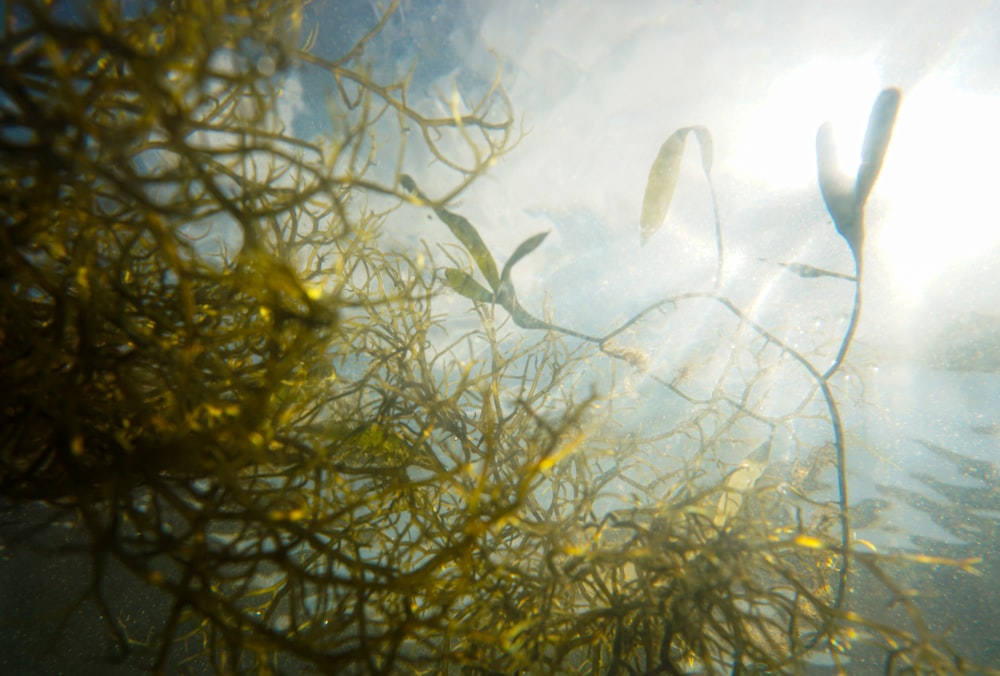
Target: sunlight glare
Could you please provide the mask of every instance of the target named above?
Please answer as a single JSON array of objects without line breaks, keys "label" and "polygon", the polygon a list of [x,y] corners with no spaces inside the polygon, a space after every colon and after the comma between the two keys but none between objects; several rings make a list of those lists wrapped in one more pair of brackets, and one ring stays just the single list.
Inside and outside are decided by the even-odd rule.
[{"label": "sunlight glare", "polygon": [[861,144],[871,106],[881,87],[875,67],[870,59],[843,62],[815,61],[793,71],[773,85],[763,103],[746,116],[746,127],[739,133],[740,147],[734,160],[737,171],[762,180],[775,189],[797,188],[816,184],[815,138],[818,128],[826,121],[833,123],[842,167],[857,166]]},{"label": "sunlight glare", "polygon": [[[1000,225],[989,201],[997,188],[991,165],[1000,154],[1000,97],[963,93],[943,76],[924,82],[903,94],[902,104],[883,170],[870,198],[867,216],[866,259],[877,259],[902,296],[917,301],[928,284],[952,266],[1000,247]],[[772,189],[817,188],[815,139],[818,128],[827,120],[833,124],[841,165],[850,176],[856,169],[871,107],[880,89],[894,84],[881,82],[871,59],[842,62],[813,61],[776,82],[763,103],[746,115],[746,125],[739,133],[740,147],[732,162],[735,171],[762,180]]]},{"label": "sunlight glare", "polygon": [[871,244],[877,248],[877,254],[887,265],[900,292],[916,300],[935,278],[963,263],[1000,246],[1000,224],[991,200],[997,190],[995,164],[1000,152],[1000,97],[968,94],[957,90],[941,78],[924,83],[910,94],[904,92],[903,103],[882,176],[872,197],[886,204],[886,214],[876,222],[870,223]]}]

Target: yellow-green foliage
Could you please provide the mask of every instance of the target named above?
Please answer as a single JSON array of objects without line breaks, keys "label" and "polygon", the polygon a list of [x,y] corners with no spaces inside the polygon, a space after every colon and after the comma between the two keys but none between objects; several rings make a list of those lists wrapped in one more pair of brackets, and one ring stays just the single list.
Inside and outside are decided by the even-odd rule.
[{"label": "yellow-green foliage", "polygon": [[[410,106],[405,82],[381,82],[368,75],[366,46],[383,24],[334,62],[308,52],[317,34],[302,24],[304,7],[288,0],[156,2],[125,15],[115,0],[81,3],[81,15],[64,20],[49,2],[23,0],[6,4],[0,52],[0,494],[7,504],[40,500],[74,509],[98,572],[88,590],[118,642],[159,670],[210,666],[221,673],[310,670],[321,673],[693,673],[802,671],[811,652],[840,659],[853,640],[892,656],[892,669],[946,673],[958,663],[912,611],[909,627],[887,628],[853,611],[841,599],[846,554],[837,507],[813,501],[804,482],[747,486],[740,500],[721,499],[736,482],[701,480],[720,446],[754,446],[788,421],[771,419],[731,396],[695,397],[678,377],[656,380],[681,412],[667,429],[634,434],[617,431],[617,401],[599,396],[612,358],[645,369],[647,356],[624,339],[643,317],[596,339],[540,320],[519,306],[508,267],[541,243],[540,235],[516,250],[501,277],[473,225],[444,205],[514,145],[513,114],[499,86],[471,109],[438,118]],[[294,63],[327,77],[334,135],[312,141],[293,137],[273,112],[286,69]],[[436,268],[437,245],[401,254],[378,234],[386,210],[400,208],[422,220],[420,204],[430,204],[467,248],[443,250],[461,270]],[[168,599],[149,639],[140,640],[103,594],[100,570],[111,559]],[[404,137],[456,172],[453,192],[438,201],[418,191],[419,176],[400,184]],[[734,327],[759,373],[740,382],[747,393],[786,353],[732,308]],[[439,302],[456,288],[461,315],[474,311],[475,331],[449,334]],[[879,576],[887,559],[859,553],[857,560]],[[377,154],[399,161],[395,174],[377,174]],[[679,457],[659,466],[649,459],[673,447]],[[487,277],[488,291],[471,278],[473,261]],[[686,297],[725,306],[724,299],[694,294]],[[881,587],[906,603],[886,579]]]}]

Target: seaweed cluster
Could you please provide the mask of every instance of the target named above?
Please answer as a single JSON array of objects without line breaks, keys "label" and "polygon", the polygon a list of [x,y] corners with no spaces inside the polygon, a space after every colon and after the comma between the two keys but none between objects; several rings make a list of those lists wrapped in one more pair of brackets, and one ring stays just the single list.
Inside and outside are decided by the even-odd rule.
[{"label": "seaweed cluster", "polygon": [[[317,56],[303,5],[282,0],[67,4],[25,0],[6,4],[0,47],[0,413],[0,496],[8,513],[41,504],[28,525],[4,526],[4,547],[15,557],[71,516],[73,548],[49,554],[88,557],[90,581],[70,608],[92,607],[105,624],[113,655],[159,671],[374,673],[804,673],[818,654],[836,666],[849,663],[852,643],[874,649],[886,672],[953,673],[965,667],[947,644],[928,629],[909,594],[883,572],[902,557],[859,549],[849,536],[844,443],[833,376],[845,356],[851,330],[829,369],[820,368],[749,317],[718,289],[724,263],[720,226],[715,287],[664,299],[599,337],[530,314],[517,299],[509,270],[543,243],[544,234],[528,239],[499,268],[475,227],[448,204],[520,139],[511,106],[498,81],[475,104],[440,117],[407,99],[407,80],[382,82],[370,75],[368,50],[392,11],[338,59]],[[648,371],[666,406],[661,429],[622,430],[616,370],[645,371],[650,361],[631,336],[663,329],[673,307],[705,303],[727,317],[732,348],[711,374],[672,378]],[[332,133],[309,141],[291,134],[274,111],[293,65],[327,80]],[[405,252],[387,244],[379,229],[390,211],[421,218],[428,206],[457,239]],[[893,627],[851,608],[852,560],[906,611]],[[109,596],[111,569],[158,594],[152,622],[137,628]],[[453,189],[431,198],[402,167],[418,151],[451,173]],[[811,460],[791,479],[766,474],[771,445],[797,444]],[[459,333],[441,306],[457,292],[476,327]],[[838,468],[839,498],[828,499],[820,478],[833,465]],[[697,127],[707,176],[711,167],[708,131]],[[770,392],[796,399],[777,414]],[[806,375],[790,387],[783,380],[792,369]],[[968,560],[921,559],[966,568]],[[802,428],[827,430],[816,442]]]}]

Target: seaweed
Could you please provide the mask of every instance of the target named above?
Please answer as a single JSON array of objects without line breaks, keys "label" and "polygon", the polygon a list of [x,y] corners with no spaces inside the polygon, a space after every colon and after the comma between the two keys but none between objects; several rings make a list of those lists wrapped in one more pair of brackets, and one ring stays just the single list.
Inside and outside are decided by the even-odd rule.
[{"label": "seaweed", "polygon": [[[596,337],[525,310],[515,292],[511,268],[544,245],[545,232],[526,239],[499,268],[478,230],[451,202],[520,140],[512,106],[498,80],[465,110],[453,96],[446,116],[437,116],[408,97],[408,81],[376,78],[370,49],[397,3],[352,47],[336,58],[313,53],[323,28],[306,27],[305,3],[153,1],[125,12],[118,2],[98,1],[67,15],[55,2],[8,2],[0,44],[0,251],[0,496],[11,519],[1,530],[7,552],[85,558],[86,583],[54,629],[56,655],[70,616],[85,607],[104,625],[112,656],[157,671],[372,673],[802,673],[818,654],[847,670],[853,642],[878,652],[888,672],[953,673],[969,667],[928,624],[884,568],[901,562],[971,569],[973,559],[874,553],[850,539],[844,438],[834,377],[846,357],[860,302],[835,356],[824,369],[723,295],[724,247],[716,209],[717,267],[710,288],[664,298]],[[634,336],[669,325],[671,313],[693,303],[722,312],[732,347],[713,371],[651,360]],[[274,110],[293,66],[327,79],[332,132],[308,141],[290,133]],[[408,218],[428,206],[458,240],[400,250],[379,233],[388,216]],[[860,568],[905,609],[905,622],[889,625],[852,607],[848,583]],[[619,367],[655,389],[665,409],[658,426],[630,426]],[[870,192],[892,127],[883,105],[876,105],[876,129],[854,189]],[[793,443],[810,458],[799,479],[769,476],[773,445]],[[148,618],[137,622],[111,588],[123,579],[149,594]],[[668,155],[694,130],[710,182],[711,138],[704,127],[683,129]],[[833,455],[839,494],[829,501],[820,479]],[[439,198],[420,188],[432,173],[451,182]],[[843,277],[860,289],[860,245],[849,238],[859,274]],[[415,171],[413,156],[434,158],[426,176]],[[774,412],[777,391],[790,392],[794,403]],[[665,217],[669,195],[653,210]],[[644,239],[659,226],[643,222]]]}]

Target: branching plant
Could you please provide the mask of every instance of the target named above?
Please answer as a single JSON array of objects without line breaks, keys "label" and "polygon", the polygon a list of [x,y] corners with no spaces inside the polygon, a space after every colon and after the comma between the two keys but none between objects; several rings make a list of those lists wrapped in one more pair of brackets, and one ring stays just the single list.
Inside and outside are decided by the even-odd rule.
[{"label": "branching plant", "polygon": [[[8,2],[0,45],[0,295],[0,494],[9,513],[41,502],[47,515],[28,525],[2,529],[9,550],[50,543],[56,515],[73,517],[72,541],[90,560],[90,583],[71,608],[95,604],[119,657],[130,654],[157,671],[372,673],[803,673],[816,654],[846,664],[854,641],[882,654],[887,672],[953,673],[963,665],[883,568],[906,557],[859,550],[850,537],[844,431],[832,382],[848,351],[859,312],[863,207],[885,153],[900,96],[888,89],[876,103],[858,179],[848,186],[830,165],[827,132],[820,132],[820,184],[830,212],[855,255],[857,301],[838,353],[827,367],[792,347],[724,295],[725,251],[716,215],[717,267],[710,288],[665,298],[597,337],[526,311],[516,295],[510,270],[543,243],[544,233],[526,240],[499,266],[474,225],[449,203],[519,141],[511,104],[498,81],[468,108],[456,95],[440,118],[412,98],[407,79],[385,82],[372,76],[370,47],[394,10],[337,59],[313,54],[318,30],[302,31],[306,7],[290,2],[152,2],[127,12],[110,0],[65,15],[52,2]],[[630,336],[669,325],[670,311],[699,301],[722,311],[733,349],[693,375],[651,360]],[[314,140],[296,138],[274,111],[293,65],[327,78],[332,133]],[[698,126],[671,136],[652,169],[643,218],[643,239],[651,236],[668,211],[686,135],[693,131],[710,181],[711,136]],[[414,214],[428,206],[458,240],[400,252],[379,232],[387,213]],[[907,626],[889,626],[851,607],[849,561],[866,568],[907,612]],[[116,568],[164,599],[145,635],[108,598],[108,571]],[[668,409],[655,426],[628,427],[629,403],[617,393],[621,365],[663,392]],[[404,166],[416,154],[454,178],[445,194],[431,198]],[[462,330],[442,308],[456,293],[471,301],[474,330]],[[775,443],[797,443],[804,461],[781,469],[769,453]],[[822,475],[836,467],[839,497],[823,497]],[[801,277],[836,273],[790,262]],[[802,384],[784,385],[790,366],[807,375]],[[801,430],[829,430],[826,440]]]}]

